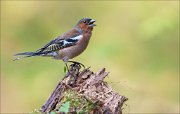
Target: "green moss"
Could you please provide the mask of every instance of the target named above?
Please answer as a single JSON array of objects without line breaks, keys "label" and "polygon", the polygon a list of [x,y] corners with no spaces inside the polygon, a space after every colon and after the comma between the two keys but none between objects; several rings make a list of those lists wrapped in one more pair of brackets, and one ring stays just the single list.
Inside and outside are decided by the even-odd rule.
[{"label": "green moss", "polygon": [[60,103],[58,104],[59,108],[59,112],[63,112],[67,113],[67,108],[70,112],[70,110],[74,110],[75,111],[79,114],[88,113],[90,112],[97,107],[97,103],[94,103],[88,100],[83,96],[80,96],[76,91],[72,90],[68,89],[70,90],[68,90],[65,92],[64,93],[64,97]]}]

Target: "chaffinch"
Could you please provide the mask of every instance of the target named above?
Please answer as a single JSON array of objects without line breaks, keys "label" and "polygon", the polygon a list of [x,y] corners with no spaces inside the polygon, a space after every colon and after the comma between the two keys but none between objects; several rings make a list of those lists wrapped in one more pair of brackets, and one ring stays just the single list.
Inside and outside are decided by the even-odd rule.
[{"label": "chaffinch", "polygon": [[94,21],[95,23],[95,20],[88,18],[83,18],[76,24],[74,28],[64,34],[57,37],[53,40],[51,41],[41,48],[34,52],[27,52],[15,54],[15,56],[20,56],[13,60],[18,60],[22,58],[29,57],[38,56],[53,57],[54,59],[58,59],[63,60],[66,66],[67,66],[67,62],[75,62],[73,61],[69,61],[69,59],[71,59],[79,55],[86,49],[89,42],[90,38],[92,34],[93,27],[95,26]]}]

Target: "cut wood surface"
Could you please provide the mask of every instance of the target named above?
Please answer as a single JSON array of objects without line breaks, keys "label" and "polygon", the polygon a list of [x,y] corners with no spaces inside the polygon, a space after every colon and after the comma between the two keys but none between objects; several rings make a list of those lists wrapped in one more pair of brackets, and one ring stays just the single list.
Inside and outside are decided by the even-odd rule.
[{"label": "cut wood surface", "polygon": [[[124,102],[128,100],[125,96],[120,95],[116,92],[109,86],[107,82],[103,81],[104,79],[109,73],[105,71],[105,68],[103,68],[96,73],[94,73],[88,68],[81,71],[80,72],[81,67],[80,66],[76,64],[71,64],[73,65],[70,65],[69,71],[62,80],[60,80],[55,89],[49,98],[41,108],[40,112],[47,113],[51,113],[52,111],[59,114],[64,113],[59,109],[61,109],[64,103],[70,103],[70,106],[66,108],[68,108],[68,113],[71,114],[81,113],[100,114],[122,114],[122,107]],[[68,96],[73,96],[71,97]]]}]

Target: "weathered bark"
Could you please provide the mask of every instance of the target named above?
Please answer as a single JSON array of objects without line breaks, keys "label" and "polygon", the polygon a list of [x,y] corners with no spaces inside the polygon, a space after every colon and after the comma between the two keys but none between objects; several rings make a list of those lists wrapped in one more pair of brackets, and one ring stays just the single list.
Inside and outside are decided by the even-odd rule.
[{"label": "weathered bark", "polygon": [[[103,81],[104,79],[108,74],[109,73],[105,71],[105,68],[102,68],[99,72],[95,73],[94,73],[88,69],[90,68],[85,69],[82,71],[80,71],[80,66],[76,64],[71,64],[70,67],[69,71],[62,80],[60,80],[54,91],[46,102],[41,108],[41,112],[45,113],[49,113],[52,111],[58,111],[59,107],[59,104],[63,103],[62,102],[62,100],[65,96],[64,92],[68,90],[72,90],[77,92],[78,96],[80,96],[97,105],[89,112],[87,113],[96,114],[119,114],[123,113],[121,108],[123,104],[126,100],[129,100],[124,96],[120,95],[116,92],[112,90],[112,88],[106,83],[108,82]],[[77,113],[76,110],[79,110],[70,106],[69,113]]]}]

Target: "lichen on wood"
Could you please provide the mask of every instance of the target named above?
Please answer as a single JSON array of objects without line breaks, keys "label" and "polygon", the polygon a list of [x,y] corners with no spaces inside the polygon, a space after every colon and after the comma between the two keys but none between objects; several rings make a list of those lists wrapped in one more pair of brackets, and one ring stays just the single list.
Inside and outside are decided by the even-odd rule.
[{"label": "lichen on wood", "polygon": [[71,64],[69,70],[65,76],[62,80],[60,80],[55,89],[49,98],[43,106],[42,106],[40,111],[44,113],[50,113],[52,112],[60,114],[67,113],[67,112],[71,114],[82,114],[86,113],[95,114],[119,114],[123,113],[121,108],[124,102],[128,100],[125,96],[120,95],[116,92],[109,86],[107,82],[103,81],[104,79],[109,73],[105,71],[105,68],[103,68],[96,73],[94,73],[88,68],[81,71],[79,70],[81,69],[80,65],[75,64]]}]

